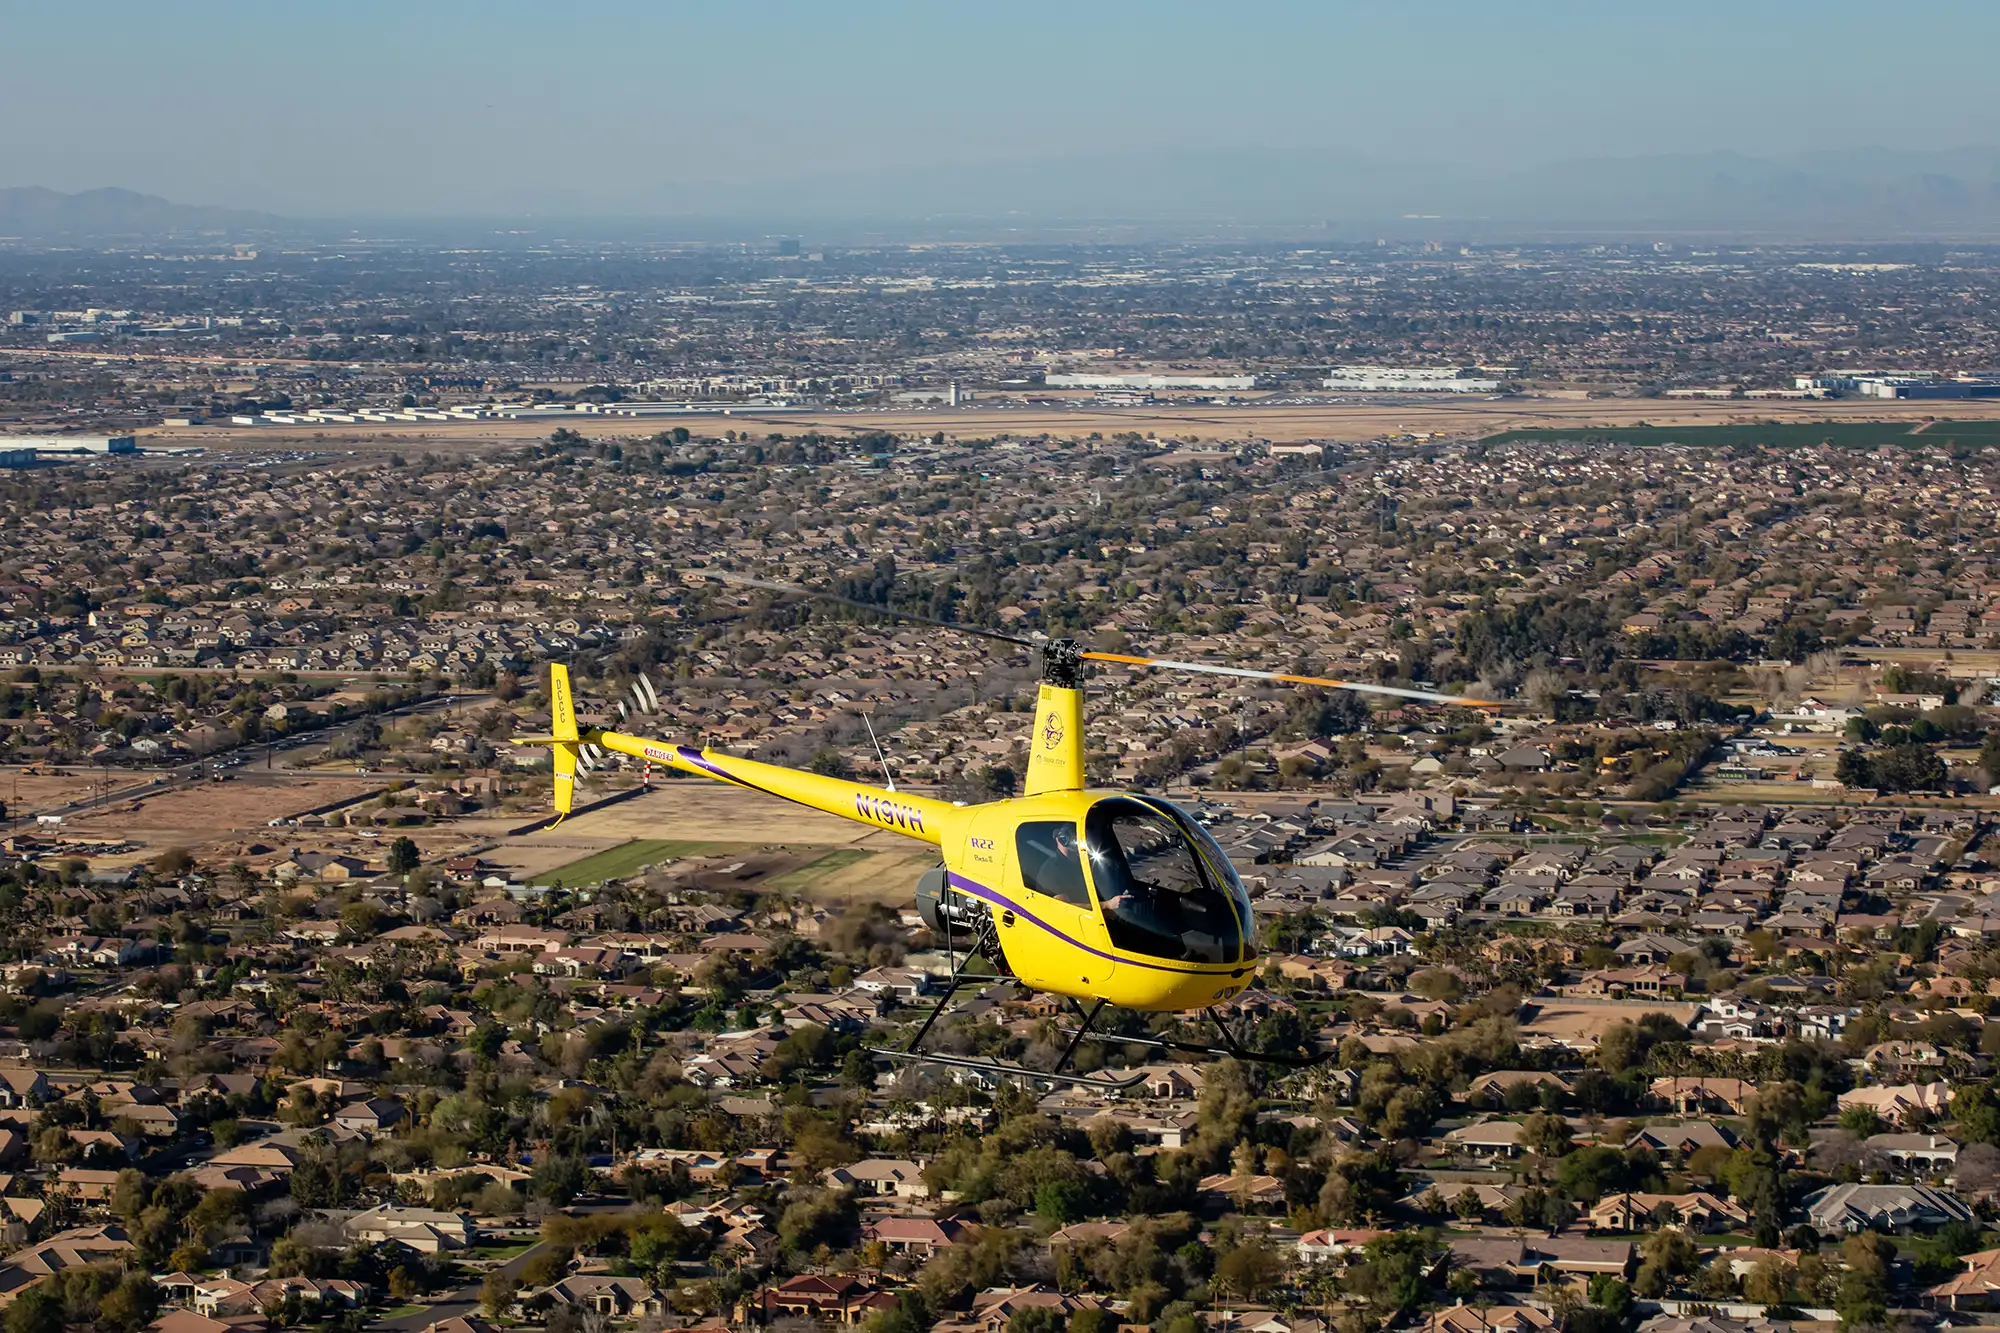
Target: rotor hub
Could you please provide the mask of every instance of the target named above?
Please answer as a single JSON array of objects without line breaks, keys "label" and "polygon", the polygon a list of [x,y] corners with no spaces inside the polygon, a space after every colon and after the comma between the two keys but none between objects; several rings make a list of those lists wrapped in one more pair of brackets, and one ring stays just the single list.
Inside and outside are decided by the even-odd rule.
[{"label": "rotor hub", "polygon": [[1073,638],[1050,639],[1040,646],[1043,656],[1043,683],[1064,689],[1082,689],[1084,682],[1084,661],[1080,646]]}]

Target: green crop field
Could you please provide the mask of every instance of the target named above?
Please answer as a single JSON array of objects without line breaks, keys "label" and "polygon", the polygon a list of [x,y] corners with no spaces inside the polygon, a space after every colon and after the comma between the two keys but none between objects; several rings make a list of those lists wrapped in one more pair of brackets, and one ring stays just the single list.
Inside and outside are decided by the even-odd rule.
[{"label": "green crop field", "polygon": [[868,858],[874,853],[859,849],[837,849],[824,854],[805,865],[796,868],[772,879],[767,886],[770,891],[790,892],[803,890],[830,873]]},{"label": "green crop field", "polygon": [[1928,440],[1945,441],[1958,440],[1970,443],[2000,443],[2000,420],[1964,421],[1946,421],[1940,420],[1929,424],[1923,430],[1919,438]]},{"label": "green crop field", "polygon": [[1826,442],[1841,448],[1872,449],[1886,444],[1911,449],[1948,448],[1953,442],[1975,446],[2000,445],[2000,421],[1936,421],[1919,433],[1912,433],[1918,423],[1900,422],[1655,427],[1523,428],[1486,437],[1481,443],[1496,444],[1526,441],[1565,442],[1612,442],[1643,446],[1675,445],[1714,448],[1766,445],[1783,448],[1813,447]]},{"label": "green crop field", "polygon": [[723,854],[735,849],[739,844],[677,840],[634,839],[532,877],[531,883],[541,885],[560,883],[566,886],[595,883],[629,876],[643,866],[681,857]]}]

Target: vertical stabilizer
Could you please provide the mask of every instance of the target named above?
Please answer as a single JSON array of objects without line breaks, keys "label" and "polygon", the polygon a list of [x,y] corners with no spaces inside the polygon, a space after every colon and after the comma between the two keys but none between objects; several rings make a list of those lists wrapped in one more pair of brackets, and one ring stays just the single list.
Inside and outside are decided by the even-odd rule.
[{"label": "vertical stabilizer", "polygon": [[559,741],[576,742],[579,738],[569,674],[566,665],[550,664],[550,691],[552,722],[552,733]]},{"label": "vertical stabilizer", "polygon": [[573,808],[579,754],[579,735],[569,674],[566,665],[550,664],[550,683],[552,754],[554,773],[554,804],[558,824]]}]

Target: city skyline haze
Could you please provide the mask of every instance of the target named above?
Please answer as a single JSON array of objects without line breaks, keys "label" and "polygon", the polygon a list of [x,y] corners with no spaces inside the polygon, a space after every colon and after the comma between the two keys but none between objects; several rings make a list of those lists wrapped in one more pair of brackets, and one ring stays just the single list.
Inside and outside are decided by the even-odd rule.
[{"label": "city skyline haze", "polygon": [[[185,201],[305,217],[778,215],[794,199],[803,215],[1052,209],[1109,160],[1155,175],[1197,161],[1213,195],[1240,194],[1251,214],[1332,208],[1325,195],[1263,188],[1291,162],[1309,175],[1452,164],[1514,172],[1580,159],[1722,154],[1850,159],[1855,149],[1946,150],[1991,144],[2000,102],[1981,53],[2000,47],[2000,10],[1937,0],[1887,26],[1859,3],[1727,5],[1701,0],[1661,12],[1553,1],[1505,11],[1454,2],[1409,12],[1361,5],[1277,5],[1232,15],[1186,4],[974,7],[881,3],[839,9],[786,4],[644,5],[603,0],[561,12],[515,3],[397,6],[362,0],[327,21],[323,11],[227,2],[163,8],[115,0],[88,8],[16,6],[5,22],[16,106],[35,108],[33,130],[0,146],[0,184],[74,191],[114,185]],[[1128,197],[1139,214],[1171,209],[1154,191],[1079,193],[1081,211],[1096,214]],[[1240,190],[1227,176],[1232,158],[1256,186]]]}]

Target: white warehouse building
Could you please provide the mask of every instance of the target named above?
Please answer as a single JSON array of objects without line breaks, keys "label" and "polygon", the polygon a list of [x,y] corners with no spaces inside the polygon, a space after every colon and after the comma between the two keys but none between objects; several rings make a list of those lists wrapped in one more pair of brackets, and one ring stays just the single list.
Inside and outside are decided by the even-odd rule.
[{"label": "white warehouse building", "polygon": [[1044,383],[1049,388],[1075,388],[1109,390],[1153,390],[1166,389],[1240,391],[1255,388],[1256,376],[1205,376],[1144,373],[1122,374],[1074,374],[1052,373],[1045,376]]},{"label": "white warehouse building", "polygon": [[45,435],[0,435],[0,449],[13,450],[31,449],[42,455],[71,454],[130,454],[139,452],[135,438],[129,436]]},{"label": "white warehouse building", "polygon": [[1431,392],[1486,393],[1496,392],[1502,387],[1499,380],[1472,377],[1469,372],[1457,367],[1402,367],[1349,365],[1333,367],[1324,383],[1325,389],[1370,392]]}]

